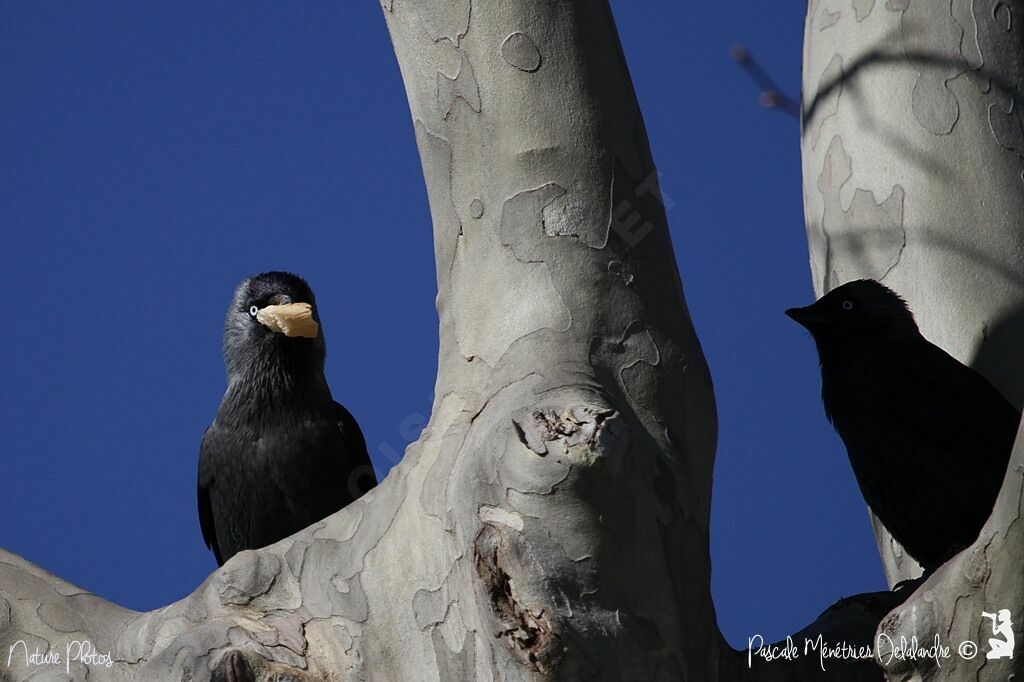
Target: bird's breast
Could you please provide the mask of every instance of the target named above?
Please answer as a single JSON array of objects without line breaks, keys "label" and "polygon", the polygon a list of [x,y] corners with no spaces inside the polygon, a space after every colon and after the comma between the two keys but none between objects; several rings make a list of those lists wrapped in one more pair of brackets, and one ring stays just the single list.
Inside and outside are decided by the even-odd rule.
[{"label": "bird's breast", "polygon": [[826,414],[831,422],[840,430],[840,424],[860,420],[874,420],[879,406],[880,391],[884,390],[878,376],[878,368],[866,358],[851,358],[845,360],[833,361],[822,365],[822,399]]}]

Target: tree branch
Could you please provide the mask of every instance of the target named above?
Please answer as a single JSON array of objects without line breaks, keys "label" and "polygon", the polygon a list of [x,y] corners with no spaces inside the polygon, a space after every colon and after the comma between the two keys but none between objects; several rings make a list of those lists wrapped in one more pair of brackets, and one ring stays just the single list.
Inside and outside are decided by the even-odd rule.
[{"label": "tree branch", "polygon": [[[3,634],[32,633],[45,651],[85,637],[112,652],[112,668],[89,667],[89,679],[337,679],[679,679],[710,679],[724,645],[713,623],[707,535],[716,416],[708,372],[685,307],[646,135],[607,3],[535,0],[486,5],[463,0],[442,5],[395,0],[383,8],[409,97],[434,223],[441,342],[435,404],[429,426],[381,486],[329,519],[265,549],[239,553],[185,600],[151,613],[132,614],[76,591],[12,557],[16,569],[0,583],[11,614]],[[34,667],[19,660],[6,673],[21,677]],[[96,616],[82,617],[83,600]]]},{"label": "tree branch", "polygon": [[[883,281],[907,299],[925,336],[984,374],[1018,409],[1024,399],[1024,357],[1019,353],[1024,332],[1024,247],[1022,175],[1024,165],[1018,85],[1024,76],[1020,23],[1009,20],[1024,9],[1018,1],[992,8],[957,0],[944,9],[909,3],[854,3],[854,11],[835,12],[823,3],[810,3],[805,30],[803,149],[805,211],[813,282],[819,295],[844,282],[866,276]],[[987,661],[981,611],[1020,610],[1024,581],[1020,568],[1020,436],[996,508],[976,543],[933,574],[881,623],[879,658],[889,679],[1004,679],[1017,669],[1012,661]],[[890,585],[920,574],[920,569],[879,523],[875,534]],[[937,636],[952,654],[936,664],[934,655],[911,660],[890,656],[902,637],[928,647]],[[961,656],[957,646],[969,640],[982,645],[982,656]]]},{"label": "tree branch", "polygon": [[765,108],[776,108],[798,119],[801,117],[800,105],[793,99],[786,95],[782,89],[778,87],[773,78],[765,71],[761,67],[754,57],[744,46],[736,45],[730,49],[730,56],[747,74],[761,90],[759,102]]}]

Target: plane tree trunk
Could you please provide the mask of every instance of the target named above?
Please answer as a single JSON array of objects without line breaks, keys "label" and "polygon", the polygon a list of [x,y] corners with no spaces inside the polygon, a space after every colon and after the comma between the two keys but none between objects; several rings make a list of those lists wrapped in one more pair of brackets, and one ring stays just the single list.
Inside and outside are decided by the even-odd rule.
[{"label": "plane tree trunk", "polygon": [[[439,365],[431,423],[379,487],[337,514],[268,548],[240,553],[183,600],[152,612],[131,612],[76,588],[9,553],[0,552],[0,680],[21,680],[35,674],[94,680],[625,680],[815,680],[821,677],[817,655],[768,663],[729,648],[719,633],[710,594],[708,526],[716,420],[710,377],[686,309],[644,127],[607,2],[531,0],[491,3],[382,1],[407,91],[433,218],[440,326]],[[850,224],[867,234],[899,215],[897,259],[877,275],[937,285],[951,271],[970,281],[974,265],[957,270],[949,257],[927,268],[910,206],[947,195],[909,174],[873,175],[869,164],[885,165],[858,145],[871,134],[845,121],[853,86],[806,89],[821,111],[805,120],[809,234],[819,290],[854,271],[863,248]],[[932,579],[943,598],[959,590],[972,606],[990,590],[1014,610],[1019,592],[1021,451],[1019,447],[984,545],[957,559],[971,570],[942,570]],[[841,600],[793,639],[802,647],[805,638],[870,644],[878,623],[905,595],[880,592]],[[1000,311],[1010,304],[1005,276],[1007,240],[1019,233],[1008,228],[970,241],[983,284],[998,283],[999,307],[973,287],[959,314],[973,314],[979,300]],[[830,680],[877,679],[882,672],[871,659],[830,661]],[[958,601],[931,603],[921,590],[934,628],[960,628],[975,611],[946,614]],[[831,57],[809,29],[807,71],[816,85]],[[922,299],[923,318],[953,338],[977,330],[941,316]],[[984,205],[1009,226],[1019,197],[1006,181],[1000,187],[1001,210]],[[35,651],[87,658],[48,667],[27,657]],[[903,614],[887,621],[890,631],[927,625]],[[937,209],[919,219],[930,228],[947,224]],[[869,203],[861,192],[842,200],[854,185],[876,191]],[[850,164],[871,181],[841,179]],[[979,159],[972,178],[990,173]],[[818,32],[815,4],[807,21]],[[898,129],[913,127],[906,112]]]},{"label": "plane tree trunk", "polygon": [[[802,142],[806,221],[813,282],[818,296],[847,281],[867,277],[882,281],[907,299],[925,336],[985,375],[1019,409],[1024,399],[1024,125],[1020,87],[1024,80],[1024,3],[992,0],[954,0],[935,4],[918,0],[810,1],[805,25]],[[977,542],[938,571],[881,625],[880,635],[952,642],[954,657],[941,668],[894,660],[884,667],[892,680],[916,673],[934,679],[1006,679],[1011,672],[1021,673],[1023,659],[987,661],[984,654],[993,628],[981,614],[1009,608],[1018,621],[1024,617],[1024,579],[1020,523],[1022,456],[1020,438],[993,514]],[[876,519],[872,520],[889,584],[920,576],[921,570]],[[966,639],[982,645],[982,655],[967,662],[955,652]]]},{"label": "plane tree trunk", "polygon": [[[715,626],[709,586],[708,524],[716,419],[710,377],[685,306],[643,123],[607,4],[603,2],[528,0],[511,3],[384,1],[383,8],[406,86],[433,217],[441,349],[432,416],[423,434],[379,488],[324,522],[266,549],[240,553],[183,601],[150,613],[132,613],[76,590],[12,555],[0,559],[3,637],[62,651],[67,641],[86,638],[116,660],[110,669],[89,665],[90,679],[201,680],[288,673],[299,679],[714,679],[723,642]],[[15,665],[5,671],[13,680],[33,670]]]}]

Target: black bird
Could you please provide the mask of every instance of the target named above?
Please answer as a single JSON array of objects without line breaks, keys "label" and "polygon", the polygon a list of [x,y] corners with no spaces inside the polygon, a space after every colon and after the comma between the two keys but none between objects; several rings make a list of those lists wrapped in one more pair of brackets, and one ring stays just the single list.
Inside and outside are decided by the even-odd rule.
[{"label": "black bird", "polygon": [[238,286],[226,317],[223,347],[228,386],[212,425],[206,430],[200,448],[198,475],[198,509],[203,538],[220,565],[242,550],[259,548],[278,541],[334,513],[377,484],[360,428],[348,410],[334,401],[324,375],[325,346],[313,292],[302,278],[285,272],[268,272],[249,278]]},{"label": "black bird", "polygon": [[841,285],[808,307],[786,310],[786,314],[812,332],[820,358],[824,411],[845,444],[855,476],[867,504],[905,550],[929,572],[957,552],[973,543],[991,512],[1003,480],[1021,415],[985,378],[923,338],[905,301],[890,289],[873,280],[860,280]]}]

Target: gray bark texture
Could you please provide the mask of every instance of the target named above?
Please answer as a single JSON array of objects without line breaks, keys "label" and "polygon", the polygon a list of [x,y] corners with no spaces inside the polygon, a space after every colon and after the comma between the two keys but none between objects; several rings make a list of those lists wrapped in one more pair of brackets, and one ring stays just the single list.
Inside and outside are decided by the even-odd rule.
[{"label": "gray bark texture", "polygon": [[[344,511],[267,549],[240,553],[184,600],[150,613],[133,613],[74,588],[9,553],[0,555],[0,640],[62,652],[69,641],[87,639],[114,660],[110,668],[72,664],[73,679],[207,680],[211,679],[494,680],[559,679],[715,679],[723,642],[716,629],[709,585],[708,523],[716,418],[709,374],[687,313],[644,126],[606,2],[530,0],[485,3],[386,1],[383,8],[406,86],[431,205],[437,267],[440,355],[432,418],[424,433],[380,486]],[[0,674],[19,680],[39,671],[16,657]]]},{"label": "gray bark texture", "polygon": [[[433,218],[440,326],[439,365],[431,423],[378,488],[330,518],[263,550],[241,552],[185,599],[149,613],[129,612],[0,550],[0,679],[6,680],[574,680],[821,680],[818,658],[759,664],[727,646],[718,631],[711,597],[708,528],[716,417],[710,377],[686,309],[644,127],[607,2],[580,0],[496,2],[383,0],[383,8],[408,95]],[[911,12],[856,1],[842,10],[843,38],[820,38],[823,8],[812,2],[808,15],[806,91],[817,113],[807,115],[804,136],[809,236],[818,291],[854,274],[879,276],[904,287],[931,336],[964,357],[987,334],[988,374],[1019,402],[1021,385],[1010,372],[1019,325],[1004,324],[1020,295],[1019,158],[1011,146],[990,143],[992,115],[1024,137],[1009,98],[973,64],[1016,70],[1019,32],[975,31],[958,45],[1014,41],[963,57],[963,73],[940,78],[901,51],[899,68],[862,71],[883,81],[845,82],[861,54],[890,32],[905,43]],[[938,572],[883,622],[884,631],[982,635],[976,614],[996,603],[1024,616],[1020,587],[1023,448],[1019,444],[996,510],[979,543]],[[878,624],[906,595],[886,592],[842,599],[795,637],[871,644]],[[879,679],[882,671],[871,659],[830,662],[829,680]],[[26,660],[33,651],[82,654],[86,641],[100,656],[48,666]],[[936,131],[937,106],[951,98],[958,109],[950,131]],[[977,663],[968,672],[995,679],[1012,668]],[[962,174],[991,191],[963,193],[964,184],[941,173]],[[916,671],[890,667],[893,680]],[[866,102],[873,103],[867,125],[860,117]],[[954,310],[932,302],[953,299]]]},{"label": "gray bark texture", "polygon": [[[810,0],[805,25],[802,146],[806,221],[814,288],[818,296],[847,281],[867,277],[883,281],[907,299],[925,336],[985,375],[1019,409],[1024,398],[1024,119],[1020,116],[1024,78],[1024,2],[994,0],[864,0]],[[1024,614],[1021,527],[1022,446],[1020,437],[992,516],[976,543],[935,573],[883,622],[879,635],[917,637],[920,642],[988,642],[992,626],[980,613],[1011,609],[1018,643]],[[984,654],[969,662],[955,655],[941,670],[927,661],[889,661],[884,667],[890,679],[1003,679],[1024,669],[1019,648],[1015,660],[986,660]],[[872,520],[889,585],[920,575],[921,570],[877,520]]]}]

